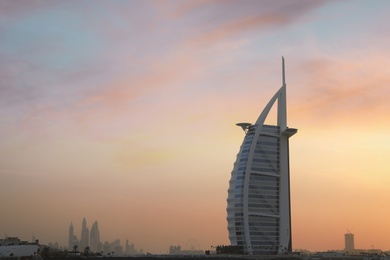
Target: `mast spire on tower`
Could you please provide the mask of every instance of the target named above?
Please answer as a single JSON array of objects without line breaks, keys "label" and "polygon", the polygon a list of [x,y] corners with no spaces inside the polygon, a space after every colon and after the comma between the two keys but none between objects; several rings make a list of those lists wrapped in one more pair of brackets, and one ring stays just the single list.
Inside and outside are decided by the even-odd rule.
[{"label": "mast spire on tower", "polygon": [[286,85],[285,80],[285,61],[283,55],[282,57],[282,77],[283,83],[282,81],[284,87],[285,83]]}]

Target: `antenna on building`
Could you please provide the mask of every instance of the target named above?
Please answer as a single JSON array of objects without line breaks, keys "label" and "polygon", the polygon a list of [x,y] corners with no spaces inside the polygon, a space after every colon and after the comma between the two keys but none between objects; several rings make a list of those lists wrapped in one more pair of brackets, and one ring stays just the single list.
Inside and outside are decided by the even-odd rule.
[{"label": "antenna on building", "polygon": [[286,84],[285,79],[285,61],[283,55],[282,58],[282,79],[283,83],[282,81],[283,86]]},{"label": "antenna on building", "polygon": [[349,228],[345,225],[343,226],[346,228],[347,232],[347,234],[352,234],[352,233]]}]

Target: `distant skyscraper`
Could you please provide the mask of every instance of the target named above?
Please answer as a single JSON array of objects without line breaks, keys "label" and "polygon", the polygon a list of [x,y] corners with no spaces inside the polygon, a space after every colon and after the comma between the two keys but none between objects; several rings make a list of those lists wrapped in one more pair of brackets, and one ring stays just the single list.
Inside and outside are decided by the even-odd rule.
[{"label": "distant skyscraper", "polygon": [[129,242],[130,241],[126,240],[125,251],[125,253],[129,255],[132,254],[136,254],[135,246],[134,243],[129,244]]},{"label": "distant skyscraper", "polygon": [[71,250],[69,251],[73,250],[74,242],[74,228],[72,223],[71,222],[69,229],[68,245],[68,250]]},{"label": "distant skyscraper", "polygon": [[99,252],[100,250],[100,234],[98,226],[98,222],[96,221],[95,221],[91,228],[90,235],[90,248],[92,252]]},{"label": "distant skyscraper", "polygon": [[82,225],[81,236],[80,241],[80,245],[79,250],[82,251],[88,246],[89,246],[89,228],[88,230],[86,220],[87,219],[83,218]]},{"label": "distant skyscraper", "polygon": [[353,252],[355,250],[354,247],[354,234],[353,234],[348,231],[345,235],[345,251],[349,252]]},{"label": "distant skyscraper", "polygon": [[[227,206],[227,216],[229,236],[232,245],[242,246],[246,254],[280,254],[292,251],[290,195],[289,150],[289,138],[298,131],[287,127],[286,90],[284,60],[282,58],[282,86],[268,103],[260,115],[255,124],[245,123],[239,123],[245,132],[245,136],[232,171],[228,193]],[[277,125],[266,125],[265,120],[277,99]]]}]

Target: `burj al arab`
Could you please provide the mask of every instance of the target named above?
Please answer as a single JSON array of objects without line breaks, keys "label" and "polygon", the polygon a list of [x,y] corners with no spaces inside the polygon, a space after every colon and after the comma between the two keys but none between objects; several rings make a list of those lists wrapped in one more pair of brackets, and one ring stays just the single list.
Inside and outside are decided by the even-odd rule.
[{"label": "burj al arab", "polygon": [[[284,254],[292,251],[291,209],[290,194],[289,138],[296,133],[297,129],[287,127],[286,87],[284,58],[282,58],[282,86],[269,101],[255,123],[240,123],[236,124],[244,129],[245,136],[234,164],[229,185],[227,203],[227,217],[229,237],[232,246],[241,246],[245,254],[258,254],[267,255]],[[264,124],[273,106],[277,106],[277,125],[270,125]]]}]

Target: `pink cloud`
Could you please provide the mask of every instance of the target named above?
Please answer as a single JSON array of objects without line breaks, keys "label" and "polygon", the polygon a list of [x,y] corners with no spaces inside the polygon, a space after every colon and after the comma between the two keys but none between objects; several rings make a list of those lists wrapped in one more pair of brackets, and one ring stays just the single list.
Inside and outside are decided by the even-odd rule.
[{"label": "pink cloud", "polygon": [[275,2],[267,1],[247,1],[244,3],[240,1],[191,1],[178,7],[172,16],[177,19],[186,16],[197,14],[203,18],[197,27],[191,28],[195,36],[188,41],[192,42],[204,44],[210,43],[256,30],[262,30],[273,27],[287,26],[299,20],[301,16],[324,4],[324,1],[309,1],[304,0],[300,1],[279,1]]},{"label": "pink cloud", "polygon": [[269,26],[279,25],[285,23],[286,23],[286,17],[279,15],[264,15],[257,17],[246,17],[239,20],[233,21],[219,28],[212,30],[197,37],[190,42],[194,41],[198,43],[206,43],[218,41],[225,39],[231,36],[239,34],[254,29]]},{"label": "pink cloud", "polygon": [[6,16],[18,16],[25,15],[34,11],[42,9],[46,9],[51,7],[53,6],[57,6],[61,4],[61,1],[55,1],[33,0],[22,0],[18,1],[8,0],[2,0],[4,1],[0,1],[0,14]]},{"label": "pink cloud", "polygon": [[297,95],[298,99],[293,99],[292,113],[297,114],[297,117],[307,117],[317,120],[327,121],[330,120],[347,120],[358,122],[382,118],[386,116],[385,111],[389,110],[388,95],[390,94],[387,86],[390,81],[390,77],[385,70],[377,70],[388,62],[382,58],[370,57],[363,61],[349,61],[338,59],[314,60],[305,62],[297,69],[297,73],[304,76],[302,81],[293,83],[303,86]]}]

